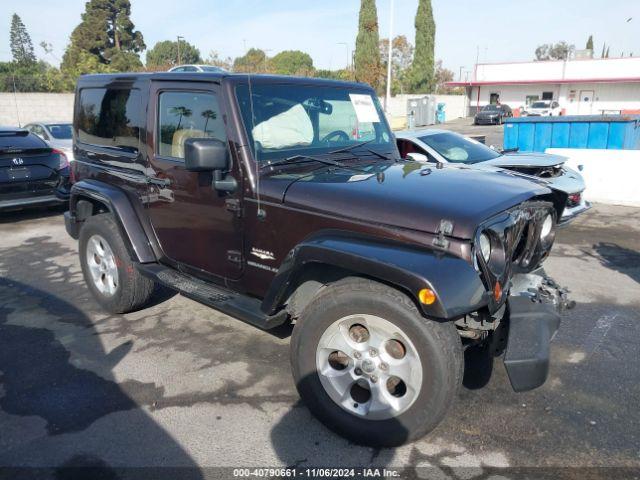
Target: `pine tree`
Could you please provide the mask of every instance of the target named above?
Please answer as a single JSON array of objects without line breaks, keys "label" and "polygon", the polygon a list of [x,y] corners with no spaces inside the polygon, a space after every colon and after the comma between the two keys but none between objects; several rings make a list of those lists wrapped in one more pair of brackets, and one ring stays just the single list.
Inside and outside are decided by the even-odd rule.
[{"label": "pine tree", "polygon": [[594,50],[593,35],[590,35],[587,41],[586,45],[586,49],[593,51]]},{"label": "pine tree", "polygon": [[20,17],[14,13],[12,17],[10,32],[10,46],[14,62],[23,65],[35,64],[36,60],[34,53],[33,44],[25,26]]},{"label": "pine tree", "polygon": [[419,4],[415,20],[416,35],[415,44],[414,56],[409,77],[410,79],[410,90],[414,93],[429,93],[433,91],[434,87],[434,59],[435,37],[435,24],[430,0],[419,0]]},{"label": "pine tree", "polygon": [[603,45],[601,54],[601,58],[605,58],[605,49],[606,45],[604,42]]},{"label": "pine tree", "polygon": [[378,88],[379,86],[381,67],[379,51],[379,40],[377,14],[375,0],[361,0],[361,4],[359,16],[359,28],[356,41],[355,60],[355,77],[357,81],[368,83],[374,88]]},{"label": "pine tree", "polygon": [[126,70],[138,68],[142,66],[138,53],[145,49],[142,33],[136,30],[130,18],[131,10],[130,0],[90,0],[86,3],[81,22],[73,31],[71,35],[71,42],[63,58],[62,68],[68,71],[77,69],[78,63],[92,64],[96,63],[107,66],[114,70]]},{"label": "pine tree", "polygon": [[605,55],[605,58],[609,58],[609,55],[610,47],[607,47]]}]

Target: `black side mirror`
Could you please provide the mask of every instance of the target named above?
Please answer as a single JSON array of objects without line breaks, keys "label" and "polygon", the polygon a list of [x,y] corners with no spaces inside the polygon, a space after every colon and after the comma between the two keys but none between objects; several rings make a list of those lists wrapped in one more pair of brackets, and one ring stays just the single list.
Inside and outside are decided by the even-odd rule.
[{"label": "black side mirror", "polygon": [[185,158],[185,167],[187,171],[202,172],[213,172],[212,188],[221,191],[232,192],[236,190],[237,186],[237,181],[230,175],[225,172],[230,166],[227,144],[217,139],[209,138],[191,138],[186,140],[184,144]]},{"label": "black side mirror", "polygon": [[206,171],[225,170],[229,167],[228,150],[226,144],[220,140],[209,138],[189,138],[184,142],[185,162],[185,168],[190,171]]}]

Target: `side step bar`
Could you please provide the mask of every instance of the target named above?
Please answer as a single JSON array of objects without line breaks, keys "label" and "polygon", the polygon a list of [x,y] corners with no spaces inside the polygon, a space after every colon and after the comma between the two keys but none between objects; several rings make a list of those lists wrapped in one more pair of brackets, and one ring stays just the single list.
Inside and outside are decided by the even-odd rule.
[{"label": "side step bar", "polygon": [[284,310],[273,316],[266,315],[260,308],[262,301],[252,297],[228,290],[222,287],[210,284],[196,278],[156,263],[149,264],[137,264],[136,266],[140,273],[169,288],[176,290],[183,295],[245,322],[264,330],[269,330],[285,323],[287,319],[287,314]]}]

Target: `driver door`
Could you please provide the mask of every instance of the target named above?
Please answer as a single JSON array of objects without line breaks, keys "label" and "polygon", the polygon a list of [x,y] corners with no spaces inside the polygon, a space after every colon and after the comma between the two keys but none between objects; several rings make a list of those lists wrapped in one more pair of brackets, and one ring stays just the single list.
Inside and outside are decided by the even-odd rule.
[{"label": "driver door", "polygon": [[[212,186],[212,172],[193,172],[185,169],[184,144],[188,138],[215,138],[228,144],[222,101],[218,94],[218,85],[197,83],[192,87],[186,82],[153,82],[151,88],[151,100],[148,115],[149,133],[153,135],[153,151],[150,157],[150,166],[153,171],[149,194],[149,216],[158,241],[168,260],[176,264],[220,277],[234,279],[239,278],[243,270],[239,256],[242,246],[241,224],[237,214],[229,208],[230,200],[236,200],[241,188],[232,194],[217,191]],[[239,178],[237,163],[231,174]]]}]

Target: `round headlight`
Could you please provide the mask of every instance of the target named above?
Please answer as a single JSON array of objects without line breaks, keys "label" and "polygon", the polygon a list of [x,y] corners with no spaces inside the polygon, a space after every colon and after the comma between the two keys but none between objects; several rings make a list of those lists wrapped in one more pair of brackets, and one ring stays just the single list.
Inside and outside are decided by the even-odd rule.
[{"label": "round headlight", "polygon": [[491,254],[491,241],[487,234],[481,233],[479,240],[479,246],[481,254],[485,262],[489,262]]},{"label": "round headlight", "polygon": [[542,226],[540,234],[540,239],[544,241],[548,238],[552,231],[553,227],[553,219],[551,215],[547,215],[544,220],[542,224]]}]

